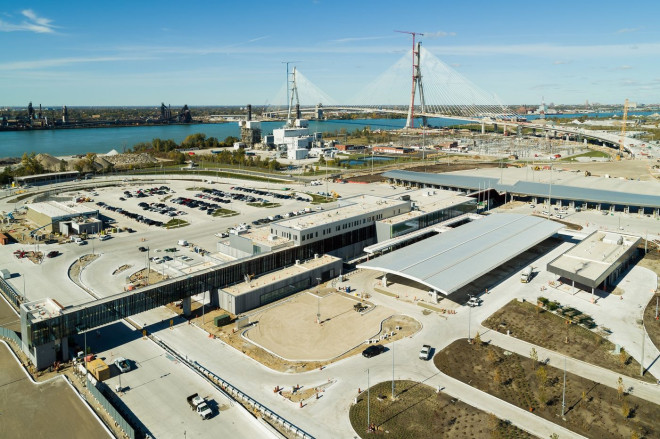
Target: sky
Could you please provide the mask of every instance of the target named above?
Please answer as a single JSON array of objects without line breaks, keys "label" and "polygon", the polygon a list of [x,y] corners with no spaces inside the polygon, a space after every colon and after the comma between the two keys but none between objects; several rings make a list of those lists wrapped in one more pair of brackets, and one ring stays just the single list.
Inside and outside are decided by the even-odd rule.
[{"label": "sky", "polygon": [[[217,1],[57,1],[33,0],[29,2],[0,2],[0,106],[25,106],[29,101],[46,106],[159,106],[162,101],[173,105],[266,105],[281,98],[286,76],[286,60],[336,103],[355,103],[354,98],[411,52],[411,37],[395,30],[420,32],[424,48],[471,82],[506,104],[537,105],[541,102],[563,104],[608,103],[621,105],[626,98],[639,103],[660,103],[660,2],[648,0],[627,2],[605,0],[501,2],[475,0],[466,2],[440,0],[408,2],[383,0]],[[410,92],[409,71],[379,93],[400,93],[402,104]]]}]

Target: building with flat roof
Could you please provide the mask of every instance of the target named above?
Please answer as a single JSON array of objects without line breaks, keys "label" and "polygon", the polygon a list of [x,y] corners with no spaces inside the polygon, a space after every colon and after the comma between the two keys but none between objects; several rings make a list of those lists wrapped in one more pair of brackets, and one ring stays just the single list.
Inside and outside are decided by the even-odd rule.
[{"label": "building with flat roof", "polygon": [[377,240],[380,242],[401,236],[468,213],[476,213],[477,205],[474,198],[458,194],[454,191],[449,191],[430,189],[424,189],[402,194],[402,198],[411,201],[411,210],[405,213],[376,221]]},{"label": "building with flat roof", "polygon": [[58,183],[77,180],[80,174],[78,171],[64,171],[62,172],[58,172],[34,175],[15,177],[14,180],[14,184],[18,186],[35,185],[42,185]]},{"label": "building with flat roof", "polygon": [[443,233],[373,259],[356,267],[384,272],[383,283],[387,283],[387,274],[394,274],[412,280],[429,288],[436,294],[448,295],[498,267],[557,233],[563,226],[555,222],[536,217],[518,214],[492,214],[481,219]]},{"label": "building with flat roof", "polygon": [[293,265],[271,273],[266,273],[257,277],[246,276],[245,281],[219,290],[219,303],[220,307],[236,315],[259,307],[283,298],[309,287],[316,285],[316,278],[320,282],[324,282],[335,277],[341,272],[342,260],[329,255],[324,255],[302,262],[298,261]]},{"label": "building with flat roof", "polygon": [[610,289],[622,272],[626,270],[636,255],[638,245],[643,238],[637,236],[612,232],[596,231],[584,239],[574,247],[548,263],[547,270],[582,287],[590,288],[592,293],[597,288]]},{"label": "building with flat roof", "polygon": [[[380,197],[372,195],[360,195],[339,200],[339,206],[334,209],[298,216],[270,224],[270,234],[279,238],[291,240],[296,245],[304,245],[336,237],[357,230],[368,228],[373,229],[377,221],[410,212],[412,207],[410,199]],[[364,246],[374,242],[360,242],[345,243],[354,247],[348,253],[351,257],[361,253]]]},{"label": "building with flat roof", "polygon": [[457,173],[448,173],[436,174],[399,170],[383,172],[384,177],[388,178],[391,183],[421,188],[451,189],[469,192],[482,191],[486,189],[492,189],[517,199],[525,199],[537,203],[544,203],[550,199],[551,204],[560,206],[579,207],[583,209],[590,209],[650,214],[660,217],[660,196],[657,192],[651,193],[634,192],[626,190],[615,190],[626,180],[611,179],[613,184],[606,184],[602,181],[598,188],[581,186],[518,180],[510,184],[502,184],[501,178],[466,175]]},{"label": "building with flat roof", "polygon": [[73,203],[63,203],[55,201],[45,201],[47,202],[34,203],[26,205],[27,211],[26,218],[32,222],[46,233],[61,232],[66,235],[73,233],[97,233],[102,229],[102,224],[98,217],[99,211],[96,209],[90,209],[82,205]]}]

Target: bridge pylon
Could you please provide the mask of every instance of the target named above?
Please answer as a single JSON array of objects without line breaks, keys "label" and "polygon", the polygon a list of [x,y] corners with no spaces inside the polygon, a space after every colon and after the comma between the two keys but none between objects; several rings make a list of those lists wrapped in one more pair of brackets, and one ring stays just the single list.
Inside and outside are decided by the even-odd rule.
[{"label": "bridge pylon", "polygon": [[[414,128],[414,115],[415,93],[417,89],[419,93],[421,112],[422,114],[426,113],[424,92],[420,65],[421,43],[418,41],[416,51],[413,45],[413,70],[412,83],[411,100],[409,108],[405,128]],[[422,126],[427,127],[427,117],[422,115]]]}]

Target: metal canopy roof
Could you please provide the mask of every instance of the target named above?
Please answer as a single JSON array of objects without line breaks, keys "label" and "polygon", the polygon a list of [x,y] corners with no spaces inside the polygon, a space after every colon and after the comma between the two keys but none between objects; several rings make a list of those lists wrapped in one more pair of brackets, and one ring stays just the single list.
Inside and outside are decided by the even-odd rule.
[{"label": "metal canopy roof", "polygon": [[489,177],[482,177],[452,174],[432,174],[410,171],[396,170],[383,173],[383,177],[434,185],[466,188],[476,190],[490,188],[503,192],[541,197],[546,197],[550,194],[552,198],[600,203],[657,208],[660,208],[660,195],[643,194],[596,189],[572,186],[523,181],[519,181],[512,185],[504,185],[499,183],[500,179]]},{"label": "metal canopy roof", "polygon": [[430,287],[446,295],[455,291],[553,235],[563,227],[561,224],[536,217],[518,214],[493,214],[481,220],[472,222],[359,265],[358,268],[372,269],[402,276]]}]

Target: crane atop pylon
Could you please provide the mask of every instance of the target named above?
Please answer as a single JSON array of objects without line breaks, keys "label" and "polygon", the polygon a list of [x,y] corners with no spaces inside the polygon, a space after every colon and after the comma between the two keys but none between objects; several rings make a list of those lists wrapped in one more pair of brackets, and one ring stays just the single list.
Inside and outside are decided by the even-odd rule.
[{"label": "crane atop pylon", "polygon": [[[425,34],[417,32],[395,30],[395,32],[412,35],[412,82],[411,99],[405,127],[408,128],[414,128],[414,109],[415,93],[416,87],[419,91],[421,108],[421,112],[425,114],[425,103],[420,66],[420,62],[421,42],[418,42],[416,49],[415,44],[416,35],[422,36]],[[422,125],[427,126],[427,120],[424,115],[422,118]]]}]

